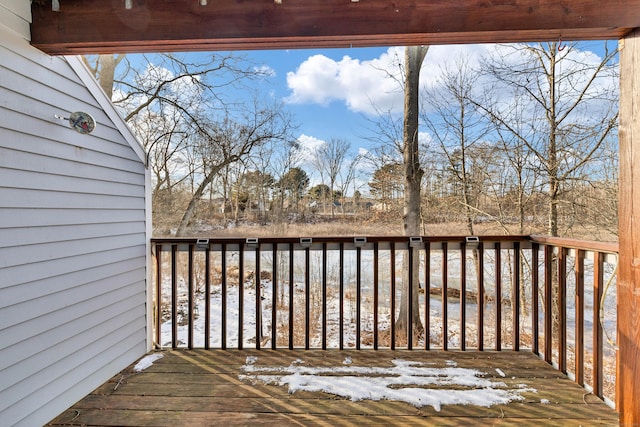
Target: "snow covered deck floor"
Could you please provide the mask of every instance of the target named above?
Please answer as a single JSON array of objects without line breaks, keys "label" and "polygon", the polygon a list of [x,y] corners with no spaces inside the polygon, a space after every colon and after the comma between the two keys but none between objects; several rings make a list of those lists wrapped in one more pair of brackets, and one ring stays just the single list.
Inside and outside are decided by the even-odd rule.
[{"label": "snow covered deck floor", "polygon": [[[479,425],[546,426],[618,426],[618,413],[530,352],[482,352],[382,350],[375,351],[301,350],[168,350],[150,366],[137,373],[132,366],[59,415],[50,425],[117,426],[237,425],[390,426],[422,425],[441,426]],[[485,406],[493,401],[509,402]],[[450,401],[467,402],[449,405]]]}]

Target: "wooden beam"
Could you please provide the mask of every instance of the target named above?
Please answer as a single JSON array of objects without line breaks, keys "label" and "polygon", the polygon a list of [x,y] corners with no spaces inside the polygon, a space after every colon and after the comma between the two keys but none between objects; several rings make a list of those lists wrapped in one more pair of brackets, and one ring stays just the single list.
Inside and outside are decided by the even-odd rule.
[{"label": "wooden beam", "polygon": [[618,39],[640,25],[640,0],[608,0],[605,7],[599,0],[367,0],[284,0],[279,4],[273,0],[219,0],[203,3],[195,0],[131,0],[131,8],[127,9],[124,1],[84,0],[62,0],[58,11],[53,11],[49,1],[32,1],[32,44],[50,54],[249,49],[266,49],[392,45],[442,44],[555,40]]},{"label": "wooden beam", "polygon": [[640,28],[621,41],[620,60],[620,97],[619,156],[620,171],[619,182],[619,258],[617,287],[618,309],[618,337],[617,403],[620,414],[620,426],[640,425]]}]

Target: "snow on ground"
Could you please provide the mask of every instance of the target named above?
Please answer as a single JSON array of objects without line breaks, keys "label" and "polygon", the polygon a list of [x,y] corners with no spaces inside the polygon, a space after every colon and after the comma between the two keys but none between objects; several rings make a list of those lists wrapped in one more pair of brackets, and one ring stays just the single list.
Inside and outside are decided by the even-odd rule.
[{"label": "snow on ground", "polygon": [[482,378],[487,374],[477,370],[457,367],[454,361],[447,361],[446,367],[440,368],[428,367],[423,363],[398,359],[392,359],[390,367],[366,367],[354,365],[351,357],[338,367],[317,367],[307,366],[300,360],[287,366],[258,366],[258,357],[250,357],[241,368],[244,373],[239,376],[241,380],[288,387],[289,393],[294,393],[298,391],[324,392],[351,399],[352,401],[369,400],[389,400],[402,401],[417,407],[432,406],[436,411],[440,411],[443,405],[474,405],[488,407],[498,404],[506,404],[515,400],[524,400],[520,393],[537,391],[522,384],[510,389],[504,382]]},{"label": "snow on ground", "polygon": [[163,357],[164,357],[162,353],[153,353],[144,357],[134,366],[133,370],[136,372],[140,372],[152,366],[155,361]]},{"label": "snow on ground", "polygon": [[[222,335],[223,299],[226,305],[226,345],[231,348],[238,347],[239,307],[240,293],[237,285],[227,287],[224,298],[219,285],[212,285],[210,304],[210,347],[217,348],[222,347]],[[256,293],[254,283],[246,282],[243,291],[243,317],[242,321],[243,337],[243,345],[254,345],[256,332]],[[340,340],[340,325],[339,321],[340,301],[337,293],[327,297],[327,348],[338,348]],[[265,279],[261,284],[261,297],[262,333],[267,339],[261,346],[270,346],[271,327],[272,295],[273,285],[271,281]],[[356,337],[356,303],[346,298],[344,302],[343,337],[345,347],[355,347]],[[194,347],[204,347],[205,337],[205,302],[203,296],[195,296],[195,314],[193,333]],[[449,320],[448,331],[448,345],[452,348],[459,347],[459,317],[460,303],[452,298],[448,305]],[[432,336],[442,330],[441,301],[431,298],[430,320]],[[362,304],[361,333],[372,332],[374,327],[373,322],[372,304]],[[161,324],[161,346],[166,347],[171,346],[173,324],[170,318]],[[183,314],[179,314],[177,330],[178,346],[184,346],[188,339],[188,323],[183,321]],[[378,312],[378,332],[390,330],[391,319],[390,312]],[[304,286],[296,282],[294,306],[304,307]],[[321,330],[317,329],[311,331],[310,343],[311,347],[320,348],[322,344]],[[278,330],[287,325],[289,313],[287,308],[278,310]],[[186,301],[186,287],[183,278],[179,278],[180,284],[178,288],[183,290],[179,295],[179,301]],[[467,308],[467,318],[472,319],[477,317],[475,305],[469,304]],[[166,281],[164,295],[168,299],[171,287]],[[467,330],[469,336],[475,335],[475,330]],[[424,297],[422,293],[419,300],[424,304]],[[416,346],[422,346],[422,337]],[[288,295],[283,299],[288,300]]]}]

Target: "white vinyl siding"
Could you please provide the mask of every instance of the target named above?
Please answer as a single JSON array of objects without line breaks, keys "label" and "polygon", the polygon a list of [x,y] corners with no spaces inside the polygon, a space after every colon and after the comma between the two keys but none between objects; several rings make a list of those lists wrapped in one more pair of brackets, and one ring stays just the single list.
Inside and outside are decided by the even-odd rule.
[{"label": "white vinyl siding", "polygon": [[25,39],[30,39],[30,30],[29,25],[31,21],[31,1],[27,0],[0,0],[0,25],[4,25],[9,30],[17,34]]},{"label": "white vinyl siding", "polygon": [[[146,186],[148,178],[142,150],[88,74],[78,58],[50,57],[31,47],[12,25],[25,1],[0,0],[0,185],[0,425],[41,426],[145,353],[148,345],[147,308],[148,199]],[[86,111],[96,119],[97,127],[91,135],[82,135],[72,130],[64,118],[74,111]]]}]

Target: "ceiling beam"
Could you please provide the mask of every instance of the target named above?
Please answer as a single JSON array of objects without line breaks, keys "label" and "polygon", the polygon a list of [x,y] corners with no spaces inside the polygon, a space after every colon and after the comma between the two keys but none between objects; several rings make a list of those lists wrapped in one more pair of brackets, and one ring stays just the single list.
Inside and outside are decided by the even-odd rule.
[{"label": "ceiling beam", "polygon": [[58,0],[59,6],[55,12],[51,1],[32,1],[32,44],[50,54],[64,54],[169,51],[264,49],[476,43],[559,40],[619,39],[640,25],[640,0],[539,0],[280,0],[69,0]]}]

